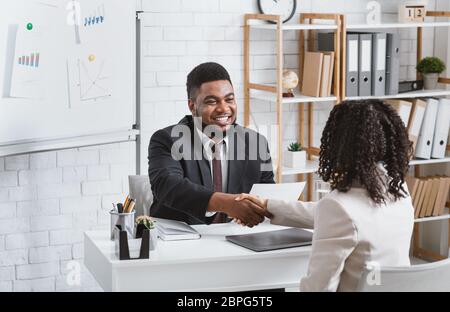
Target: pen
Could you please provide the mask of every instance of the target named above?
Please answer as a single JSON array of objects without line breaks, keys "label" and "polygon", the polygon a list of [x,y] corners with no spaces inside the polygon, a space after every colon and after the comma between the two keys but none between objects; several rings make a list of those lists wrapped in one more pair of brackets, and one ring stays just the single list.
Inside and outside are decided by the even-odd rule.
[{"label": "pen", "polygon": [[123,213],[123,204],[122,203],[118,203],[117,205],[118,211],[118,213]]}]

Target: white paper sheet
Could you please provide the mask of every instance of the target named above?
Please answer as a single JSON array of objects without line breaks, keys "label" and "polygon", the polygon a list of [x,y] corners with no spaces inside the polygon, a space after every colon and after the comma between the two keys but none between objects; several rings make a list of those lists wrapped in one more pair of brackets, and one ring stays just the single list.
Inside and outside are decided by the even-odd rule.
[{"label": "white paper sheet", "polygon": [[306,182],[297,182],[293,183],[268,184],[254,184],[249,194],[260,196],[258,197],[269,199],[276,199],[290,201],[297,201],[304,189]]}]

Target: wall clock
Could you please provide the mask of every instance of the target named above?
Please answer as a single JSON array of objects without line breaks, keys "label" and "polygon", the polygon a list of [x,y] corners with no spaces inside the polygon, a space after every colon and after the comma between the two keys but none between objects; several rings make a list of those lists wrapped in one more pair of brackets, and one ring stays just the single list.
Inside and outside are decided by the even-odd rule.
[{"label": "wall clock", "polygon": [[282,22],[284,23],[288,21],[292,18],[295,13],[297,4],[297,0],[258,0],[258,5],[260,13],[266,14],[281,15]]}]

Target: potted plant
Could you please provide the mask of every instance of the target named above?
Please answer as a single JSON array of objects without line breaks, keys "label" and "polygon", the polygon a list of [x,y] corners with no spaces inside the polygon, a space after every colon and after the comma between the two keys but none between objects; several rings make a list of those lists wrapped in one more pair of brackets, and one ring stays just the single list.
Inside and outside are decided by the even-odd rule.
[{"label": "potted plant", "polygon": [[306,151],[304,151],[300,143],[296,142],[294,142],[289,145],[288,150],[286,154],[284,159],[284,163],[286,167],[294,168],[303,167],[306,165]]},{"label": "potted plant", "polygon": [[416,67],[417,71],[421,73],[423,77],[424,81],[424,89],[428,90],[437,88],[437,85],[440,72],[441,74],[446,68],[446,67],[443,61],[437,57],[426,57],[419,62]]},{"label": "potted plant", "polygon": [[150,247],[149,245],[150,250],[154,250],[156,249],[157,241],[157,230],[155,224],[157,222],[150,217],[145,215],[143,215],[136,218],[136,238],[141,238],[143,234],[144,230],[148,230],[150,235],[150,241],[149,239]]}]

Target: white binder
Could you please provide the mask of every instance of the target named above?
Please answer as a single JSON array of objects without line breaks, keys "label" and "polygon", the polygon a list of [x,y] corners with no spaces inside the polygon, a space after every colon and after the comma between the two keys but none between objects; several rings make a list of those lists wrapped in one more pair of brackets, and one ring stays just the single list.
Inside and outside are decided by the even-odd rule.
[{"label": "white binder", "polygon": [[361,33],[359,36],[359,77],[358,96],[370,96],[372,93],[372,34],[365,34]]},{"label": "white binder", "polygon": [[438,108],[439,101],[435,99],[429,98],[427,101],[427,105],[419,136],[417,143],[415,155],[418,158],[426,159],[430,159],[432,150],[432,145],[435,126]]},{"label": "white binder", "polygon": [[386,100],[386,102],[394,108],[395,108],[398,114],[402,120],[405,126],[405,128],[408,128],[408,123],[410,119],[411,111],[412,111],[413,103],[408,101],[402,100],[390,99],[392,100]]},{"label": "white binder", "polygon": [[439,101],[437,113],[436,124],[434,132],[434,136],[433,141],[431,157],[434,158],[444,158],[445,156],[448,136],[450,124],[450,99],[440,99]]},{"label": "white binder", "polygon": [[400,57],[399,39],[399,35],[396,33],[388,33],[386,37],[387,41],[386,54],[386,80],[385,93],[388,95],[393,95],[398,94],[399,84]]},{"label": "white binder", "polygon": [[419,99],[414,99],[412,109],[410,113],[409,121],[407,124],[407,128],[409,140],[413,142],[413,148],[415,152],[418,138],[423,120],[427,104],[426,102]]},{"label": "white binder", "polygon": [[373,33],[372,36],[372,96],[381,96],[385,95],[385,89],[386,83],[385,79],[386,75],[386,33]]},{"label": "white binder", "polygon": [[358,77],[359,55],[359,35],[355,34],[347,33],[347,59],[346,66],[347,64],[346,73],[346,96],[358,96],[359,76]]}]

